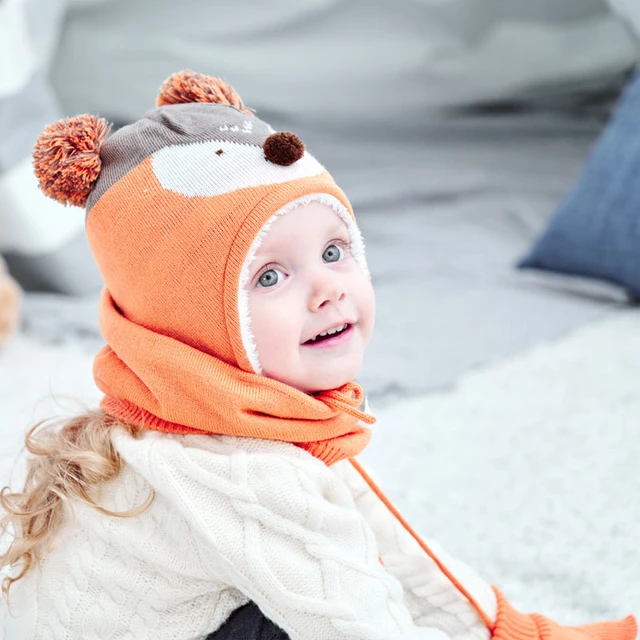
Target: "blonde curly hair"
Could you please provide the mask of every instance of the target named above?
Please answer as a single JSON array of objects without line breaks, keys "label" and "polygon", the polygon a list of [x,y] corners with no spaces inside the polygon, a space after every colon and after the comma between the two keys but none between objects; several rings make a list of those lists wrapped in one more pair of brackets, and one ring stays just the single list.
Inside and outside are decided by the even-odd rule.
[{"label": "blonde curly hair", "polygon": [[0,492],[0,508],[6,512],[0,520],[0,537],[7,536],[11,541],[6,551],[0,553],[0,571],[6,567],[21,567],[16,575],[3,577],[1,587],[3,596],[8,600],[10,587],[33,569],[54,540],[57,533],[73,516],[72,501],[77,500],[84,502],[105,515],[116,517],[132,517],[140,514],[150,506],[155,496],[153,490],[142,505],[125,512],[113,512],[99,505],[99,488],[119,475],[123,463],[112,442],[113,427],[123,428],[132,437],[138,437],[143,430],[113,418],[98,410],[91,410],[72,418],[42,420],[29,429],[25,438],[25,447],[29,454],[26,479],[22,491],[13,492],[6,485]]}]

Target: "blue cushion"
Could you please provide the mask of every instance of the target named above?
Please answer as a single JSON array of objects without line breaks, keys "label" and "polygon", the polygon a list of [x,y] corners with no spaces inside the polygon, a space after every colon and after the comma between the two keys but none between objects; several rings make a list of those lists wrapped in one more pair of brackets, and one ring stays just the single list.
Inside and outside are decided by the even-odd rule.
[{"label": "blue cushion", "polygon": [[528,255],[517,264],[521,268],[534,268],[592,277],[616,283],[626,288],[636,297],[640,296],[640,70],[630,80],[610,121],[593,147],[576,185],[554,215]]}]

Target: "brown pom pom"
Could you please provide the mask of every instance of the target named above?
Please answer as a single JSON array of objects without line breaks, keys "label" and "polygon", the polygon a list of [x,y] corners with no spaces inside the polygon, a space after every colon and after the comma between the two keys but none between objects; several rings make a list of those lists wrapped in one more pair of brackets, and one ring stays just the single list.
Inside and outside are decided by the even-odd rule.
[{"label": "brown pom pom", "polygon": [[304,155],[305,148],[303,143],[298,136],[289,132],[278,132],[269,136],[263,143],[263,149],[267,160],[275,164],[283,166],[288,166],[294,163]]},{"label": "brown pom pom", "polygon": [[110,125],[104,119],[86,114],[61,120],[47,126],[37,139],[33,156],[34,171],[44,194],[61,203],[84,207],[89,194],[99,175],[102,163],[99,155],[101,147],[110,129]]},{"label": "brown pom pom", "polygon": [[240,97],[231,86],[224,82],[221,78],[204,75],[189,70],[185,70],[172,74],[162,85],[156,102],[157,106],[185,103],[217,103],[231,106],[249,115],[254,115],[251,110],[245,107]]}]

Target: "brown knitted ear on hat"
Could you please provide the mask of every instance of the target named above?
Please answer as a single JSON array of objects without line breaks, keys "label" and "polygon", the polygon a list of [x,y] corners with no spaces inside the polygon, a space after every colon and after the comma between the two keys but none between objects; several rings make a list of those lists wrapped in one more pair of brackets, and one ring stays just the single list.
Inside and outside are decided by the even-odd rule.
[{"label": "brown knitted ear on hat", "polygon": [[167,105],[185,103],[214,103],[232,106],[248,115],[254,115],[252,111],[244,105],[240,97],[232,87],[220,78],[197,73],[190,70],[184,70],[173,74],[166,79],[162,85],[155,104],[159,107]]},{"label": "brown knitted ear on hat", "polygon": [[35,173],[44,194],[61,203],[84,207],[88,197],[99,175],[101,168],[100,149],[111,127],[104,119],[86,114],[60,120],[47,126],[38,138],[34,149],[33,162]]},{"label": "brown knitted ear on hat", "polygon": [[277,132],[267,137],[263,144],[263,150],[265,154],[265,158],[272,163],[283,166],[288,166],[299,160],[304,154],[305,148],[304,144],[299,137],[290,132]]}]

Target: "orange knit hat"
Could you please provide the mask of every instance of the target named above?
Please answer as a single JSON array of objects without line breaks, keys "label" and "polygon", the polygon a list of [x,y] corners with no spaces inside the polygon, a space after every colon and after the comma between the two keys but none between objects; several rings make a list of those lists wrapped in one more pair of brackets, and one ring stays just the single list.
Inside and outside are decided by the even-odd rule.
[{"label": "orange knit hat", "polygon": [[162,86],[156,108],[107,138],[109,128],[106,121],[85,115],[61,121],[47,127],[37,142],[33,163],[44,193],[60,201],[87,207],[86,234],[105,283],[100,306],[100,325],[107,344],[96,357],[93,377],[105,396],[100,406],[105,412],[135,425],[181,433],[200,431],[283,440],[304,446],[329,463],[358,453],[368,442],[370,432],[357,421],[374,421],[357,409],[363,392],[356,383],[311,396],[263,375],[252,335],[245,286],[249,266],[264,233],[276,216],[314,199],[331,206],[348,227],[356,261],[366,270],[362,241],[347,198],[328,173],[305,149],[301,140],[292,133],[275,131],[246,108],[235,91],[221,80],[187,71],[172,75]]}]

